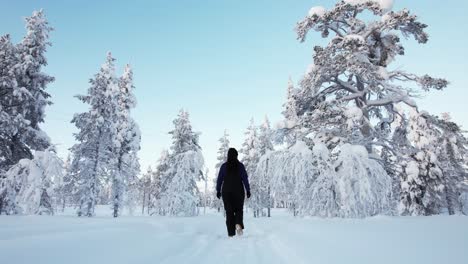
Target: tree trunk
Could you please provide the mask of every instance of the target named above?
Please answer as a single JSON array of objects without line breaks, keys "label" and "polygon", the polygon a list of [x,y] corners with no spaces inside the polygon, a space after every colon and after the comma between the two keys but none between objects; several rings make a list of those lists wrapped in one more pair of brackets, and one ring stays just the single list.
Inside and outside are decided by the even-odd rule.
[{"label": "tree trunk", "polygon": [[143,215],[145,210],[146,194],[146,188],[144,188],[142,200],[142,215]]}]

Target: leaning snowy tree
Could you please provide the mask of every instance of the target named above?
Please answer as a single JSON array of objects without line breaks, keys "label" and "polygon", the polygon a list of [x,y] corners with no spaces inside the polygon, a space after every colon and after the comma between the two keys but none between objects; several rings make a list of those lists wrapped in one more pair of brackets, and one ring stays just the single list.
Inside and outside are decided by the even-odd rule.
[{"label": "leaning snowy tree", "polygon": [[173,216],[193,216],[198,215],[199,192],[196,182],[202,179],[203,175],[202,171],[204,163],[203,156],[201,152],[201,148],[198,143],[199,133],[193,131],[189,118],[189,113],[181,109],[177,118],[173,121],[174,129],[168,133],[172,135],[172,141],[171,151],[168,164],[169,166],[165,174],[166,179],[163,181],[167,181],[161,194],[161,203],[166,213]]},{"label": "leaning snowy tree", "polygon": [[114,151],[117,147],[115,138],[117,131],[114,118],[117,107],[117,96],[118,86],[115,74],[114,58],[108,53],[106,61],[101,67],[99,72],[90,81],[91,86],[88,90],[87,95],[81,95],[75,96],[81,101],[90,105],[90,110],[86,112],[75,115],[71,122],[75,124],[80,131],[74,135],[78,143],[71,148],[73,159],[71,166],[70,171],[78,180],[79,187],[78,196],[79,194],[78,216],[93,216],[99,193],[101,182],[109,177],[109,173],[114,169],[117,157]]},{"label": "leaning snowy tree", "polygon": [[[394,120],[396,113],[394,106],[399,102],[415,107],[415,103],[412,98],[420,91],[445,88],[449,84],[446,80],[431,77],[427,75],[420,76],[400,70],[390,70],[390,64],[399,55],[404,55],[405,50],[401,42],[401,36],[406,38],[413,37],[418,43],[425,44],[429,38],[425,31],[426,25],[418,21],[418,18],[406,9],[391,12],[392,0],[345,0],[339,2],[329,11],[322,7],[315,7],[310,10],[308,16],[297,24],[296,31],[301,42],[305,41],[307,33],[314,31],[319,32],[323,38],[329,39],[329,43],[325,47],[315,46],[312,64],[301,82],[301,89],[296,97],[298,115],[307,117],[303,124],[331,134],[340,134],[354,143],[363,144],[371,153],[373,145],[381,145],[384,140],[381,131],[387,129]],[[349,119],[353,122],[358,122],[358,129],[350,135],[339,124],[348,123]],[[379,19],[370,19],[365,11],[368,11]],[[370,122],[373,117],[377,122]],[[316,122],[318,119],[324,122]]]},{"label": "leaning snowy tree", "polygon": [[63,167],[63,161],[57,157],[54,149],[50,148],[43,151],[35,151],[33,159],[23,159],[13,166],[6,173],[6,178],[7,184],[11,185],[10,189],[16,189],[16,193],[9,193],[9,201],[14,202],[20,212],[27,214],[44,214],[53,215],[54,213],[52,198],[54,190],[53,182],[63,177],[64,168]]},{"label": "leaning snowy tree", "polygon": [[135,121],[130,115],[130,110],[136,106],[136,100],[133,94],[134,85],[133,84],[133,73],[129,65],[126,65],[123,76],[119,79],[119,92],[117,98],[117,107],[115,116],[116,130],[116,137],[113,141],[117,141],[115,152],[117,155],[116,166],[112,173],[112,202],[113,216],[116,217],[120,214],[123,205],[126,188],[129,183],[133,185],[137,183],[137,178],[140,168],[137,152],[140,150],[140,143],[141,139],[139,127]]},{"label": "leaning snowy tree", "polygon": [[[0,37],[0,182],[5,178],[4,173],[21,159],[33,159],[33,150],[43,151],[51,144],[48,136],[40,129],[39,124],[44,122],[44,115],[45,106],[50,105],[50,96],[46,91],[47,85],[55,79],[44,73],[43,69],[47,64],[46,53],[47,47],[51,45],[49,41],[49,34],[52,29],[49,25],[42,10],[33,12],[32,16],[26,18],[26,35],[18,45],[12,45],[9,35]],[[0,213],[10,210],[5,208],[5,192],[1,192],[0,197]]]}]

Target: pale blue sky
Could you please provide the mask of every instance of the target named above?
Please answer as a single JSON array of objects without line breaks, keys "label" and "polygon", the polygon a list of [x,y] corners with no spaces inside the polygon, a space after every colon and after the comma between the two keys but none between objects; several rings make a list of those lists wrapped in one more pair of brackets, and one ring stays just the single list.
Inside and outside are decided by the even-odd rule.
[{"label": "pale blue sky", "polygon": [[[142,130],[142,146],[140,157],[143,171],[149,165],[153,165],[162,149],[170,146],[170,137],[167,133],[172,127],[172,121],[182,107],[189,110],[194,129],[202,132],[200,140],[208,167],[213,172],[219,138],[226,128],[231,135],[232,146],[239,148],[243,138],[243,133],[251,117],[260,122],[266,113],[274,124],[280,118],[281,106],[284,100],[288,76],[297,82],[312,60],[312,45],[323,43],[317,34],[310,34],[307,43],[299,43],[293,30],[295,23],[306,15],[310,7],[317,5],[332,6],[335,0],[292,0],[288,1],[254,0],[130,1],[42,1],[0,0],[0,34],[10,33],[16,42],[24,35],[23,17],[30,15],[34,9],[44,8],[49,21],[55,30],[52,34],[53,47],[49,48],[47,72],[56,77],[56,81],[48,87],[55,105],[48,107],[44,128],[63,157],[74,142],[72,135],[76,128],[70,123],[73,113],[85,111],[87,107],[72,96],[85,93],[89,85],[88,81],[103,63],[107,51],[111,51],[117,60],[120,74],[125,63],[131,63],[134,69],[137,104],[134,115]],[[420,107],[433,113],[450,112],[457,122],[468,128],[468,121],[465,103],[467,98],[468,68],[466,48],[468,32],[465,19],[468,1],[458,0],[443,1],[437,0],[413,1],[395,0],[394,9],[409,8],[429,25],[430,42],[425,45],[418,45],[412,40],[405,41],[406,55],[398,59],[393,65],[419,74],[426,73],[447,78],[452,84],[446,91],[432,93],[419,101]]]}]

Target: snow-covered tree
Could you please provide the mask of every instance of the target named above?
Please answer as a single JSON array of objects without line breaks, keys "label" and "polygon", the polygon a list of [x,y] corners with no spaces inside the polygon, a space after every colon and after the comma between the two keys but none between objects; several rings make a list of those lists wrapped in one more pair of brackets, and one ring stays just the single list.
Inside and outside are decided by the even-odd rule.
[{"label": "snow-covered tree", "polygon": [[[258,207],[267,208],[267,216],[270,217],[270,212],[273,205],[272,195],[271,194],[272,190],[271,183],[271,177],[268,170],[263,173],[255,173],[255,179],[252,190],[253,192],[253,199],[256,200]],[[272,132],[268,118],[265,115],[265,119],[263,123],[259,128],[258,145],[257,147],[260,157],[266,154],[274,149],[272,141]],[[269,159],[267,159],[266,164],[267,168],[269,165]]]},{"label": "snow-covered tree", "polygon": [[60,179],[63,175],[63,162],[55,153],[51,148],[44,151],[35,151],[33,159],[23,159],[13,166],[6,173],[6,185],[13,185],[8,189],[12,190],[16,189],[16,193],[9,193],[9,198],[10,206],[6,213],[21,212],[27,214],[54,214],[52,198],[54,189],[53,180]]},{"label": "snow-covered tree", "polygon": [[67,204],[68,198],[72,196],[73,192],[74,191],[68,187],[71,187],[70,182],[69,173],[68,173],[70,166],[71,161],[71,157],[69,154],[63,164],[63,170],[62,177],[54,179],[54,199],[56,207],[56,208],[60,208],[61,213],[62,211],[63,213]]},{"label": "snow-covered tree", "polygon": [[[373,144],[381,144],[378,131],[394,121],[395,114],[394,105],[401,102],[411,106],[416,106],[412,98],[419,91],[412,84],[419,86],[419,90],[442,89],[447,86],[447,80],[434,78],[427,75],[420,76],[400,70],[392,70],[388,68],[398,55],[404,55],[404,49],[400,37],[412,37],[420,44],[428,42],[428,34],[424,31],[427,26],[420,21],[406,9],[399,11],[391,11],[393,1],[383,1],[369,0],[365,1],[345,0],[339,2],[329,10],[322,7],[315,7],[310,10],[308,16],[297,24],[296,31],[301,42],[305,41],[307,34],[311,31],[318,31],[323,38],[329,38],[329,43],[324,47],[314,46],[314,61],[301,82],[301,89],[297,96],[297,114],[305,117],[303,124],[316,132],[321,131],[348,138],[343,131],[336,129],[336,123],[348,123],[347,119],[358,117],[361,141],[371,153]],[[322,122],[306,122],[313,115],[323,115]],[[344,113],[352,108],[351,117]],[[367,15],[366,11],[370,12],[373,16]],[[375,118],[376,122],[371,122],[371,118]]]},{"label": "snow-covered tree", "polygon": [[[313,166],[309,173],[311,175],[301,174],[296,180],[298,212],[303,215],[311,214],[310,215],[325,217],[335,217],[339,215],[339,205],[337,201],[337,173],[335,169],[332,156],[328,148],[324,143],[317,141],[314,145],[312,154],[314,158],[309,158],[310,162],[309,166]],[[300,144],[296,144],[295,148],[300,147]],[[305,149],[304,145],[301,149]]]},{"label": "snow-covered tree", "polygon": [[283,105],[283,109],[282,113],[284,120],[280,122],[278,127],[275,132],[274,141],[281,143],[286,142],[289,148],[290,147],[295,144],[300,136],[300,124],[298,115],[297,110],[297,100],[296,98],[298,91],[294,86],[293,82],[290,77],[288,82],[286,102]]},{"label": "snow-covered tree", "polygon": [[260,125],[259,129],[258,144],[258,152],[259,150],[261,156],[265,154],[269,151],[272,151],[274,148],[272,139],[272,135],[273,133],[271,127],[270,122],[267,116],[265,116],[264,122]]},{"label": "snow-covered tree", "polygon": [[52,103],[49,100],[50,96],[46,91],[47,85],[54,80],[54,78],[42,72],[42,68],[47,65],[47,60],[45,56],[47,49],[51,44],[49,41],[49,34],[53,29],[50,27],[43,10],[33,12],[32,16],[26,18],[26,27],[27,31],[26,35],[22,41],[18,46],[18,51],[21,73],[18,82],[18,87],[25,87],[31,96],[27,105],[27,110],[24,115],[26,119],[30,121],[30,126],[32,130],[29,140],[39,146],[46,147],[49,145],[48,139],[40,129],[38,125],[44,121],[45,114],[44,112],[46,106]]},{"label": "snow-covered tree", "polygon": [[[51,144],[47,135],[40,129],[39,124],[44,122],[44,107],[50,104],[50,96],[46,91],[47,85],[55,79],[44,73],[43,69],[47,64],[46,53],[47,47],[51,45],[49,41],[49,34],[52,29],[49,25],[42,10],[33,12],[32,16],[26,18],[26,35],[19,44],[13,45],[8,35],[0,37],[0,158],[0,181],[5,180],[5,172],[22,159],[32,159],[34,150],[44,151]],[[0,194],[0,214],[3,210],[3,205],[8,202],[3,201],[4,196]]]},{"label": "snow-covered tree", "polygon": [[413,109],[409,109],[409,118],[407,128],[407,137],[408,143],[411,147],[411,151],[407,155],[404,171],[401,175],[401,197],[399,209],[402,214],[419,215],[424,215],[437,214],[446,211],[450,214],[460,213],[461,209],[460,196],[462,192],[463,181],[466,176],[467,170],[464,166],[463,156],[467,151],[468,142],[459,127],[446,117],[442,119],[431,115],[426,112]]},{"label": "snow-covered tree", "polygon": [[150,194],[150,204],[151,210],[150,214],[159,214],[164,215],[165,211],[161,203],[161,195],[164,189],[166,191],[170,179],[167,173],[168,172],[170,159],[169,153],[167,150],[163,150],[161,153],[159,158],[156,164],[156,168],[152,176]]},{"label": "snow-covered tree", "polygon": [[248,202],[249,206],[253,209],[253,212],[255,217],[259,216],[260,211],[263,207],[259,199],[260,197],[254,193],[259,188],[260,180],[255,173],[261,154],[259,151],[259,144],[258,128],[255,124],[253,118],[252,118],[247,129],[244,133],[245,139],[240,150],[240,152],[242,155],[241,161],[244,165],[247,173],[249,177],[250,186],[253,194]]},{"label": "snow-covered tree", "polygon": [[140,169],[137,153],[140,149],[140,144],[141,138],[139,128],[134,119],[130,115],[130,110],[136,106],[136,100],[133,94],[133,73],[129,65],[126,65],[124,72],[119,81],[119,91],[117,99],[117,106],[115,119],[116,127],[116,147],[115,151],[117,154],[116,166],[112,174],[112,202],[113,216],[117,217],[123,205],[124,196],[126,191],[126,185],[130,182],[135,182]]},{"label": "snow-covered tree", "polygon": [[125,194],[124,198],[122,202],[122,206],[118,209],[124,208],[128,209],[127,210],[129,215],[134,215],[135,211],[136,208],[140,199],[141,190],[140,189],[139,178],[135,177],[127,180],[125,184]]},{"label": "snow-covered tree", "polygon": [[172,141],[171,152],[169,158],[169,167],[165,175],[167,183],[162,191],[161,198],[161,203],[167,214],[175,216],[193,216],[198,214],[199,191],[196,182],[202,179],[203,173],[202,171],[204,162],[200,147],[198,143],[199,133],[193,132],[187,111],[181,110],[177,118],[173,121],[174,129],[169,132],[172,136]]},{"label": "snow-covered tree", "polygon": [[223,136],[217,141],[221,144],[220,145],[217,152],[217,162],[215,166],[216,174],[217,175],[218,175],[219,167],[220,169],[221,165],[225,163],[227,159],[227,153],[230,147],[229,135],[225,129]]},{"label": "snow-covered tree", "polygon": [[116,162],[117,156],[115,152],[118,143],[115,139],[117,132],[115,121],[115,114],[117,107],[118,82],[115,73],[114,59],[109,52],[106,61],[101,67],[99,72],[90,81],[91,86],[88,90],[87,95],[80,95],[76,97],[81,101],[90,105],[90,110],[83,113],[77,114],[73,117],[72,121],[80,131],[74,135],[77,142],[71,149],[73,160],[71,166],[71,173],[77,177],[79,185],[79,201],[78,216],[93,216],[99,193],[101,182],[109,177],[109,173],[114,170]]},{"label": "snow-covered tree", "polygon": [[13,136],[18,134],[21,127],[26,127],[27,123],[21,112],[16,105],[20,105],[26,96],[26,90],[19,87],[17,83],[18,67],[18,63],[16,53],[16,48],[11,42],[9,35],[0,36],[0,181],[4,176],[4,172],[8,170],[11,166],[18,162],[22,158],[31,158],[28,149],[24,146],[15,151],[14,145]]},{"label": "snow-covered tree", "polygon": [[446,113],[444,117],[440,118],[432,116],[428,116],[428,119],[431,124],[436,127],[440,134],[438,141],[440,147],[437,156],[442,168],[445,188],[445,196],[447,209],[450,215],[462,212],[462,206],[460,197],[463,193],[464,181],[468,181],[468,167],[464,164],[468,164],[463,158],[468,154],[468,141],[467,139],[458,125],[450,120],[450,116]]},{"label": "snow-covered tree", "polygon": [[461,193],[458,200],[460,204],[461,210],[461,211],[464,215],[468,215],[468,181],[464,180],[466,181],[462,182],[460,189]]},{"label": "snow-covered tree", "polygon": [[[213,180],[213,186],[212,197],[215,197],[216,193],[215,186],[216,188],[217,175],[218,177],[220,167],[227,161],[227,154],[230,147],[229,135],[225,129],[223,136],[217,141],[221,144],[220,145],[217,154],[217,162],[215,166],[215,177]],[[213,199],[211,205],[212,208],[216,208],[219,213],[222,207],[223,209],[223,203],[221,199]]]},{"label": "snow-covered tree", "polygon": [[381,214],[391,214],[393,196],[391,179],[380,164],[369,157],[365,148],[358,145],[343,144],[335,148],[334,153],[330,152],[327,146],[322,142],[316,141],[312,151],[305,142],[299,141],[289,149],[270,152],[261,158],[255,174],[265,173],[270,175],[275,191],[289,192],[288,200],[291,204],[290,208],[295,214],[328,217],[363,217]]},{"label": "snow-covered tree", "polygon": [[392,192],[393,188],[391,179],[381,165],[375,160],[369,157],[365,148],[359,145],[343,144],[339,149],[340,152],[335,163],[335,170],[337,174],[337,182],[335,188],[337,195],[336,199],[339,207],[339,217],[362,217],[371,216],[379,214],[388,214],[392,212],[392,200],[394,195]]},{"label": "snow-covered tree", "polygon": [[139,180],[139,188],[141,199],[142,210],[142,214],[146,213],[145,212],[145,208],[149,215],[149,213],[152,209],[150,205],[151,199],[152,199],[151,194],[152,180],[154,173],[154,172],[151,167],[152,166],[148,166],[146,172],[142,174],[142,176]]}]

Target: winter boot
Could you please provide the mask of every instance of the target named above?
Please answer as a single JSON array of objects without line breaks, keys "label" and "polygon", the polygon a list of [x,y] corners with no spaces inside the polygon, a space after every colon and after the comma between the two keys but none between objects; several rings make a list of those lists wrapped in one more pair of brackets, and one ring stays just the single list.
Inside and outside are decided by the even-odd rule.
[{"label": "winter boot", "polygon": [[242,236],[243,234],[243,230],[241,226],[242,225],[236,224],[236,232],[237,236]]}]

